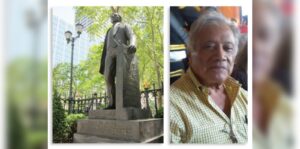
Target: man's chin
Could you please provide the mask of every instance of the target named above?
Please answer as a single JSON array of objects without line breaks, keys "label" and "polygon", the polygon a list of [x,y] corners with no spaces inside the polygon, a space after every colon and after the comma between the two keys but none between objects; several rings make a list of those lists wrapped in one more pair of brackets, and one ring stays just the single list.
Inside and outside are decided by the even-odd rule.
[{"label": "man's chin", "polygon": [[211,82],[214,82],[214,84],[223,84],[226,80],[228,77],[228,75],[224,76],[226,75],[212,75],[211,80]]}]

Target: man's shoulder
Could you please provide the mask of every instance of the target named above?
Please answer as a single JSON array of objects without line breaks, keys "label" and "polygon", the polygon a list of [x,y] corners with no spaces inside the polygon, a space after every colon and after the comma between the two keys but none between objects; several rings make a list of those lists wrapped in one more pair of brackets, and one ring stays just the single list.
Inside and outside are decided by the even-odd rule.
[{"label": "man's shoulder", "polygon": [[244,101],[247,105],[248,101],[248,92],[244,89],[241,87],[239,88],[238,97],[239,98],[242,100],[243,100],[243,103]]},{"label": "man's shoulder", "polygon": [[170,92],[178,91],[183,90],[184,90],[189,83],[191,83],[187,77],[186,74],[183,74],[181,77],[172,84],[171,84],[170,88]]},{"label": "man's shoulder", "polygon": [[247,102],[248,94],[247,92],[242,86],[235,78],[230,77],[227,79],[225,84],[226,84],[234,88],[237,88],[238,92],[237,91],[237,96],[238,98],[242,98],[243,99]]},{"label": "man's shoulder", "polygon": [[239,90],[240,94],[241,94],[245,96],[249,95],[248,94],[248,93],[245,89],[244,90],[241,86]]},{"label": "man's shoulder", "polygon": [[186,74],[184,74],[170,86],[170,100],[173,102],[179,102],[185,98],[189,98],[188,97],[190,94],[190,92],[193,92],[194,88],[192,81],[190,80]]},{"label": "man's shoulder", "polygon": [[117,24],[116,22],[116,26],[120,28],[130,28],[130,26],[126,23],[122,22],[118,22]]}]

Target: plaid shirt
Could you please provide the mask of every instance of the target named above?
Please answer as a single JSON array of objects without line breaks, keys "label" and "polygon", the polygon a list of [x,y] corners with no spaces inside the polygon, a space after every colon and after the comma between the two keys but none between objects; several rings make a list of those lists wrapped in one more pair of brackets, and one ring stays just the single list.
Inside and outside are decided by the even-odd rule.
[{"label": "plaid shirt", "polygon": [[187,72],[178,80],[171,85],[170,90],[170,118],[171,140],[172,143],[191,143],[214,144],[246,143],[248,138],[247,131],[247,92],[241,88],[239,83],[230,77],[225,81],[224,86],[228,96],[231,101],[231,113],[230,118],[220,109],[208,94],[208,89],[199,83],[190,68],[189,68]]},{"label": "plaid shirt", "polygon": [[285,94],[284,90],[275,82],[268,80],[263,86],[264,92],[260,96],[261,103],[263,108],[271,115],[267,126],[267,130],[265,133],[260,130],[258,126],[254,123],[253,126],[253,140],[252,147],[256,149],[295,149],[294,137],[295,133],[294,122],[294,108],[297,106],[291,98]]}]

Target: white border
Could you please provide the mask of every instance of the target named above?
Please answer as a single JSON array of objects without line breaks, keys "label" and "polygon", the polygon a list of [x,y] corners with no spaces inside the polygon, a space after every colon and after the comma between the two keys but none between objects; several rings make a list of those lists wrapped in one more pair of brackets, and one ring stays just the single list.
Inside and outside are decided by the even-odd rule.
[{"label": "white border", "polygon": [[295,116],[293,117],[295,121],[294,124],[296,138],[295,142],[296,144],[295,148],[299,148],[300,147],[299,143],[300,137],[299,131],[300,133],[300,128],[298,127],[300,123],[299,121],[300,109],[298,106],[300,105],[300,92],[298,92],[300,88],[299,80],[300,72],[300,58],[299,60],[300,53],[299,48],[300,50],[300,42],[299,44],[300,36],[300,31],[298,27],[300,26],[300,21],[299,23],[300,17],[300,12],[299,14],[300,6],[300,2],[299,0],[295,0],[294,3],[295,3],[293,7],[294,7],[294,18],[292,22],[293,22],[293,31],[294,35],[293,39],[293,49],[292,53],[293,60],[292,65],[292,72],[293,78],[291,79],[294,86],[293,85],[294,93],[294,99],[295,103],[293,107],[295,110]]},{"label": "white border", "polygon": [[[1,148],[7,148],[7,144],[8,144],[7,140],[5,136],[7,133],[7,129],[6,123],[7,125],[7,119],[6,114],[7,116],[6,110],[7,112],[5,105],[7,105],[7,99],[5,94],[6,90],[6,80],[5,82],[6,68],[7,64],[6,61],[7,49],[7,45],[5,41],[7,41],[5,37],[7,35],[7,31],[4,30],[7,28],[7,23],[4,22],[6,21],[1,21],[5,23],[1,23],[0,26],[0,35],[1,33],[0,40],[0,44],[2,48],[1,52],[0,53],[0,95],[0,118],[2,119],[0,123],[0,130],[2,130],[0,136],[0,140]],[[7,9],[3,6],[6,5],[7,5],[7,1],[0,1],[0,20],[7,20],[7,16],[4,15],[7,13]]]}]

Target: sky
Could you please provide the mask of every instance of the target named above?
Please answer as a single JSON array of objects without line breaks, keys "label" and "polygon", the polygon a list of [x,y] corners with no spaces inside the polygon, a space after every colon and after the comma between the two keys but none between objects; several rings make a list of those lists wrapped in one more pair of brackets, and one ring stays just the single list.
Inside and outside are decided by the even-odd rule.
[{"label": "sky", "polygon": [[73,7],[54,7],[52,10],[52,14],[58,17],[63,20],[69,24],[74,24],[75,20],[75,9],[74,11]]},{"label": "sky", "polygon": [[[46,15],[42,13],[42,9],[37,0],[25,0],[27,1],[19,0],[11,0],[7,2],[7,7],[6,12],[10,16],[5,18],[5,32],[7,37],[5,42],[6,42],[5,48],[6,48],[5,54],[7,55],[7,62],[11,62],[10,61],[20,57],[26,57],[30,56],[37,55],[41,57],[47,57],[47,19]],[[29,27],[28,23],[30,19],[29,20],[28,13],[31,12],[33,20],[38,23],[37,27]],[[36,46],[38,49],[38,53],[34,53]],[[36,33],[38,29],[39,34]]]}]

